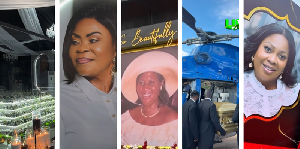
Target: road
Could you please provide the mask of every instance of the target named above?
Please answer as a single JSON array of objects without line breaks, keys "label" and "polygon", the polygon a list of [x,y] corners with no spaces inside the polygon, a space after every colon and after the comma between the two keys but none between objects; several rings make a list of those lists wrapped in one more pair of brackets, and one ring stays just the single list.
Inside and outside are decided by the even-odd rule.
[{"label": "road", "polygon": [[233,136],[228,138],[222,139],[223,142],[222,143],[218,143],[214,144],[213,149],[238,149],[237,142],[237,135],[235,135]]}]

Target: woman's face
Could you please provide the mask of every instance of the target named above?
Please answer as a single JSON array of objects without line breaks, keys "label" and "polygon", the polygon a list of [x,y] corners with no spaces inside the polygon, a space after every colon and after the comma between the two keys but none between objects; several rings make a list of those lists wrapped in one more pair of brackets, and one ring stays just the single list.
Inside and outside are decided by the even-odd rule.
[{"label": "woman's face", "polygon": [[72,36],[72,43],[69,51],[69,55],[75,68],[79,75],[89,77],[96,77],[104,72],[110,73],[112,66],[112,60],[115,55],[116,57],[115,47],[112,41],[112,37],[108,29],[94,19],[89,18],[79,21],[76,26]]},{"label": "woman's face", "polygon": [[253,64],[254,62],[255,75],[257,79],[261,82],[267,82],[277,80],[277,79],[284,70],[286,66],[288,60],[289,50],[288,41],[283,35],[277,34],[273,34],[264,39],[261,43],[254,57]]},{"label": "woman's face", "polygon": [[149,105],[151,105],[156,102],[159,102],[159,98],[158,98],[160,93],[160,89],[163,84],[163,82],[160,82],[160,81],[156,72],[143,72],[139,77],[136,84],[136,91],[138,95],[139,99],[141,99],[142,104],[146,106]]}]

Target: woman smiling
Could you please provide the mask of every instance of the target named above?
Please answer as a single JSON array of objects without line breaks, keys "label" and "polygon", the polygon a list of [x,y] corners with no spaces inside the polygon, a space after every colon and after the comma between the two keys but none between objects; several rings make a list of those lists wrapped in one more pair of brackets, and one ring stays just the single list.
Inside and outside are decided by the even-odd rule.
[{"label": "woman smiling", "polygon": [[142,144],[145,138],[150,146],[170,146],[177,142],[178,132],[178,114],[174,110],[167,106],[171,95],[175,94],[178,87],[178,64],[177,59],[168,53],[156,51],[153,51],[142,54],[131,62],[124,72],[122,79],[122,92],[125,98],[131,102],[138,105],[138,106],[125,112],[121,117],[121,126],[122,144]]},{"label": "woman smiling", "polygon": [[244,66],[245,70],[244,81],[244,113],[246,117],[256,114],[265,117],[271,117],[277,114],[282,106],[290,106],[296,101],[299,89],[299,87],[294,87],[296,84],[296,79],[292,74],[292,70],[294,66],[295,56],[296,55],[294,39],[290,31],[277,24],[264,25],[260,28],[252,35],[244,40],[245,44],[245,55]]},{"label": "woman smiling", "polygon": [[108,6],[104,5],[95,5],[83,8],[73,15],[68,25],[63,46],[63,66],[65,75],[67,79],[67,83],[61,85],[60,112],[61,116],[60,127],[61,148],[65,149],[74,148],[88,148],[92,149],[99,148],[113,149],[117,148],[117,112],[116,73],[116,11]]},{"label": "woman smiling", "polygon": [[245,54],[244,65],[245,70],[244,75],[244,113],[245,117],[244,122],[244,148],[297,148],[299,141],[299,133],[300,127],[299,118],[300,106],[299,104],[300,98],[296,99],[299,93],[299,86],[296,82],[296,79],[292,73],[295,61],[295,56],[296,54],[294,38],[290,31],[278,24],[271,24],[260,27],[254,34],[244,39],[245,46],[244,49]]}]

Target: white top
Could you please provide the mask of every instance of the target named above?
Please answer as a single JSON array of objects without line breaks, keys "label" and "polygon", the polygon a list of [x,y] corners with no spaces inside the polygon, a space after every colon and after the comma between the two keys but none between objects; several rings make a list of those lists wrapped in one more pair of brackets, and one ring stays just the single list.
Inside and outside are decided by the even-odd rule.
[{"label": "white top", "polygon": [[60,114],[61,118],[60,123],[60,149],[97,149],[101,148],[106,149],[117,149],[117,88],[116,90],[117,82],[117,77],[115,73],[114,79],[114,83],[111,91],[107,94],[103,92],[95,87],[87,80],[83,77],[77,75],[76,78],[72,84],[61,84],[60,97]]},{"label": "white top", "polygon": [[271,117],[277,114],[282,106],[289,106],[293,104],[294,104],[297,99],[298,94],[300,85],[295,86],[297,87],[291,88],[287,87],[279,78],[277,81],[277,89],[271,90],[266,90],[264,86],[257,80],[255,76],[254,71],[246,71],[248,72],[244,72],[244,113],[246,117],[247,117],[253,114],[258,114],[264,117]]},{"label": "white top", "polygon": [[174,120],[168,123],[156,126],[149,126],[138,123],[133,119],[132,118],[128,110],[123,114],[121,116],[121,129],[122,141],[122,145],[132,145],[136,144],[139,145],[143,145],[144,143],[144,139],[148,140],[147,141],[147,145],[150,146],[171,146],[176,142],[178,142],[178,120]]}]

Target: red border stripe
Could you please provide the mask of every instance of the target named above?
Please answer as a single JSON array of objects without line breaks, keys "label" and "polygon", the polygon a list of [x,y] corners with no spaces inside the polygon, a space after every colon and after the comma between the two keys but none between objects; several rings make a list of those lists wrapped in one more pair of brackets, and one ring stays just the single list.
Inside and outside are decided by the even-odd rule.
[{"label": "red border stripe", "polygon": [[[283,147],[273,146],[261,144],[248,143],[244,142],[244,149],[296,149],[294,148],[289,148]],[[297,148],[299,149],[299,147]]]}]

